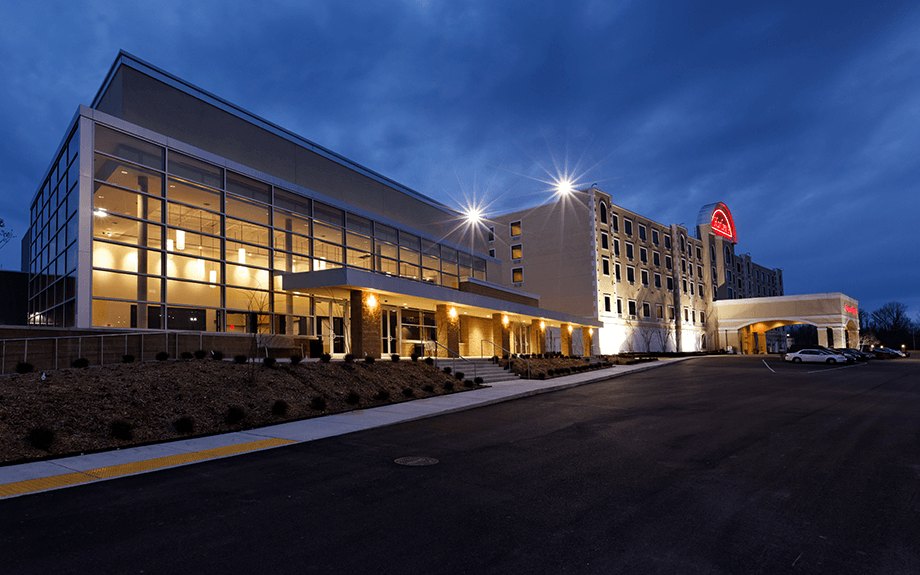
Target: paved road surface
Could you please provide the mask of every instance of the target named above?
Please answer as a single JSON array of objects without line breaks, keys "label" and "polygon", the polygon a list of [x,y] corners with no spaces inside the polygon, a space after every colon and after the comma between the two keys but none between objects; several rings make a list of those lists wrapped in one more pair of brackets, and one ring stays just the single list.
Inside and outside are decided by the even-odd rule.
[{"label": "paved road surface", "polygon": [[[630,377],[455,414],[266,452],[0,502],[0,573],[682,573],[920,573],[920,360],[898,360],[833,370],[768,361],[773,373],[757,358],[726,357],[697,359]],[[429,467],[399,467],[392,460],[409,455],[432,456],[441,462]]]}]

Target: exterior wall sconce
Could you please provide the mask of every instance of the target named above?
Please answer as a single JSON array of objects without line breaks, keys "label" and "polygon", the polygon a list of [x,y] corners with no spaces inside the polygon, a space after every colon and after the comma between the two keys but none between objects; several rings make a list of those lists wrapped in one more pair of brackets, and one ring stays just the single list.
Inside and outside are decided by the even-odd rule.
[{"label": "exterior wall sconce", "polygon": [[453,306],[449,308],[448,313],[449,318],[453,320],[456,320],[458,316],[458,313],[455,307],[454,308]]},{"label": "exterior wall sconce", "polygon": [[573,327],[570,323],[567,327],[567,330],[570,335],[572,333],[574,328]]},{"label": "exterior wall sconce", "polygon": [[505,328],[506,327],[509,325],[510,321],[507,315],[503,315],[502,318],[502,324]]},{"label": "exterior wall sconce", "polygon": [[378,301],[374,294],[369,294],[366,300],[367,309],[371,310],[377,309]]},{"label": "exterior wall sconce", "polygon": [[539,324],[539,327],[541,331],[545,331],[545,326],[546,328],[545,322],[541,320]]}]

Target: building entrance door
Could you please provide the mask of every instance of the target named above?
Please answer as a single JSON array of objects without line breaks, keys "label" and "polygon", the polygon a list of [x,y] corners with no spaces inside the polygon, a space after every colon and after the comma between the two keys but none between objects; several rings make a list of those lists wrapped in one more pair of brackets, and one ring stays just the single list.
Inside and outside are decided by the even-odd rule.
[{"label": "building entrance door", "polygon": [[381,332],[382,342],[381,351],[383,356],[399,353],[398,328],[398,310],[394,308],[388,308],[384,307],[381,311]]}]

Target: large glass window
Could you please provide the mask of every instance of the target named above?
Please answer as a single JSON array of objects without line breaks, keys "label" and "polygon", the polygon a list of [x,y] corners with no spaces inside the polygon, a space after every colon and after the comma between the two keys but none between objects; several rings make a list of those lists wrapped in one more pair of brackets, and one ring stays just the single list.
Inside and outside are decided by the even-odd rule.
[{"label": "large glass window", "polygon": [[170,151],[169,156],[169,173],[178,177],[191,182],[196,182],[214,188],[223,188],[223,169],[219,167],[177,152]]},{"label": "large glass window", "polygon": [[267,184],[258,181],[228,170],[227,175],[227,191],[237,195],[262,202],[267,204],[271,204],[271,187]]},{"label": "large glass window", "polygon": [[110,213],[126,215],[134,218],[157,221],[162,220],[162,200],[140,194],[97,183],[93,199],[95,220],[103,219]]},{"label": "large glass window", "polygon": [[95,149],[110,155],[126,159],[135,163],[147,166],[162,171],[164,162],[164,151],[161,147],[128,135],[97,124],[95,128]]},{"label": "large glass window", "polygon": [[96,154],[94,158],[94,176],[96,180],[121,187],[141,192],[157,195],[163,195],[163,178],[160,173],[138,167],[123,161]]}]

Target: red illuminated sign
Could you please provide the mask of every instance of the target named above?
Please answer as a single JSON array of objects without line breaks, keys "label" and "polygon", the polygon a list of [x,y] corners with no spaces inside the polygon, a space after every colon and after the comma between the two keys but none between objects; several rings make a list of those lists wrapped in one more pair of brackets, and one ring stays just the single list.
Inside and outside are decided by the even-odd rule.
[{"label": "red illuminated sign", "polygon": [[737,244],[737,235],[732,216],[726,205],[721,202],[717,204],[712,213],[710,225],[713,233],[726,238]]},{"label": "red illuminated sign", "polygon": [[856,306],[852,306],[845,303],[844,308],[845,312],[854,315],[858,315],[858,309]]}]

